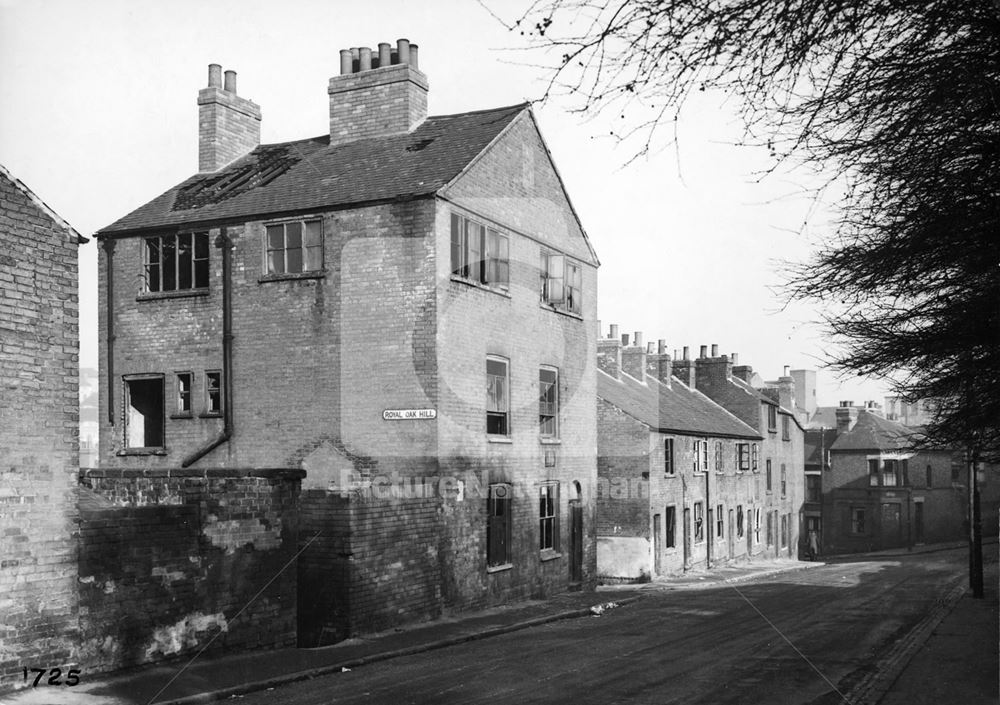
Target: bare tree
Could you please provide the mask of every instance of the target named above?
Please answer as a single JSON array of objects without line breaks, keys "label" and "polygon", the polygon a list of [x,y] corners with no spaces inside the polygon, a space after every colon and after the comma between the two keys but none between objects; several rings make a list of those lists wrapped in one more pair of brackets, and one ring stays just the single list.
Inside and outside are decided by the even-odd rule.
[{"label": "bare tree", "polygon": [[627,126],[619,134],[644,136],[640,153],[650,148],[693,91],[712,89],[737,97],[749,134],[770,146],[776,161],[798,158],[847,183],[838,229],[809,262],[790,267],[787,296],[821,301],[832,338],[842,344],[831,361],[835,369],[890,379],[893,390],[910,400],[933,399],[940,405],[936,420],[926,429],[928,442],[971,448],[984,459],[1000,458],[1000,0],[539,0],[508,26],[527,36],[552,59],[549,92],[564,92],[577,100],[575,109],[592,113],[613,109]]}]

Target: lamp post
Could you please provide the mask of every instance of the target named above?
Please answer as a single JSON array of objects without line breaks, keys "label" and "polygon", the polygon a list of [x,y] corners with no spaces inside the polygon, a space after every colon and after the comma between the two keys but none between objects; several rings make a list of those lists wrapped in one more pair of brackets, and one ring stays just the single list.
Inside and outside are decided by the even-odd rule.
[{"label": "lamp post", "polygon": [[980,464],[977,460],[979,454],[973,448],[968,455],[970,533],[969,537],[970,545],[970,586],[974,598],[984,598],[982,543],[982,526],[979,485]]}]

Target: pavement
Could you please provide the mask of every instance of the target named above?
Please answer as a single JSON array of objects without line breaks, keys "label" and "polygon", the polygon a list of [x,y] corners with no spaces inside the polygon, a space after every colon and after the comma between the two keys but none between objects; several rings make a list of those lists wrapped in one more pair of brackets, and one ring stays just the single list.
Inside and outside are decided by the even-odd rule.
[{"label": "pavement", "polygon": [[[567,592],[550,598],[456,615],[312,649],[290,648],[193,659],[189,661],[156,664],[94,678],[82,673],[80,685],[72,688],[38,687],[0,695],[0,705],[189,705],[208,703],[377,662],[507,633],[554,621],[583,617],[595,618],[605,611],[625,605],[655,591],[707,589],[823,566],[824,562],[802,562],[789,559],[772,559],[724,566],[642,584],[603,586],[595,592]],[[987,567],[987,599],[974,601],[965,590],[952,590],[922,623],[914,643],[907,645],[893,672],[874,683],[854,702],[896,704],[904,703],[997,702],[997,569],[995,555]],[[941,680],[941,666],[927,667],[935,663],[947,663],[959,669],[955,678]],[[954,545],[919,547],[905,554],[955,549]],[[900,553],[881,552],[828,559],[854,560]],[[983,654],[992,648],[992,671],[982,668]],[[986,547],[986,554],[997,553],[995,544]]]}]

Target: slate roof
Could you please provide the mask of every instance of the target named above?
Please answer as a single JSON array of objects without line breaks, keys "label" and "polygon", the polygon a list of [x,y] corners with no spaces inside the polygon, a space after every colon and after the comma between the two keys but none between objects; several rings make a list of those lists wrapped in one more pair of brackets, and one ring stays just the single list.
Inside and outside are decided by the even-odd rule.
[{"label": "slate roof", "polygon": [[804,440],[804,449],[805,465],[813,465],[818,466],[822,465],[821,450],[829,451],[837,436],[837,432],[835,428],[825,428],[821,429],[810,429],[806,430]]},{"label": "slate roof", "polygon": [[330,147],[328,134],[311,139],[258,146],[254,151],[217,172],[195,175],[98,232],[99,238],[145,229],[344,206],[433,194],[454,179],[529,106],[525,104],[445,116],[430,116],[411,133],[364,139]]},{"label": "slate roof", "polygon": [[624,373],[618,380],[599,369],[597,391],[599,397],[654,429],[662,432],[753,439],[761,439],[759,433],[701,393],[688,387],[675,379],[669,387],[648,376],[645,385]]},{"label": "slate roof", "polygon": [[911,448],[919,436],[912,429],[898,423],[870,413],[860,409],[855,426],[850,431],[840,432],[836,440],[830,447],[833,451],[856,450],[902,450]]}]

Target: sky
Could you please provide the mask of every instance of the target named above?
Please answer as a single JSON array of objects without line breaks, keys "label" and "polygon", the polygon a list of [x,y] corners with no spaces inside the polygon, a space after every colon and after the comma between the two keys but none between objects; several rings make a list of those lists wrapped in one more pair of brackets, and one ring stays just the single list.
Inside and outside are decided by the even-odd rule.
[{"label": "sky", "polygon": [[[262,143],[314,137],[328,131],[327,79],[339,72],[339,49],[407,38],[420,46],[420,67],[430,81],[429,114],[447,114],[520,103],[543,95],[545,75],[521,34],[510,31],[474,0],[370,0],[366,3],[331,0],[87,0],[0,0],[0,162],[86,237],[197,172],[197,91],[206,85],[210,62],[238,72],[238,93],[262,106]],[[735,353],[766,379],[776,379],[785,367],[819,369],[817,394],[820,405],[836,405],[839,400],[883,400],[886,386],[878,381],[842,378],[822,368],[830,345],[820,327],[821,312],[806,302],[785,303],[779,295],[781,261],[804,261],[814,243],[830,236],[833,210],[816,206],[808,190],[816,177],[797,172],[758,176],[770,164],[764,151],[738,146],[742,124],[722,97],[701,96],[687,105],[670,143],[655,153],[628,163],[636,148],[609,137],[616,116],[585,117],[569,112],[570,102],[559,97],[535,106],[536,117],[576,209],[600,259],[598,311],[604,330],[613,322],[624,332],[642,331],[646,340],[666,339],[669,350],[718,344],[721,354]],[[80,250],[81,366],[97,367],[97,245],[92,241]],[[486,0],[496,15],[512,19],[527,0]]]}]

